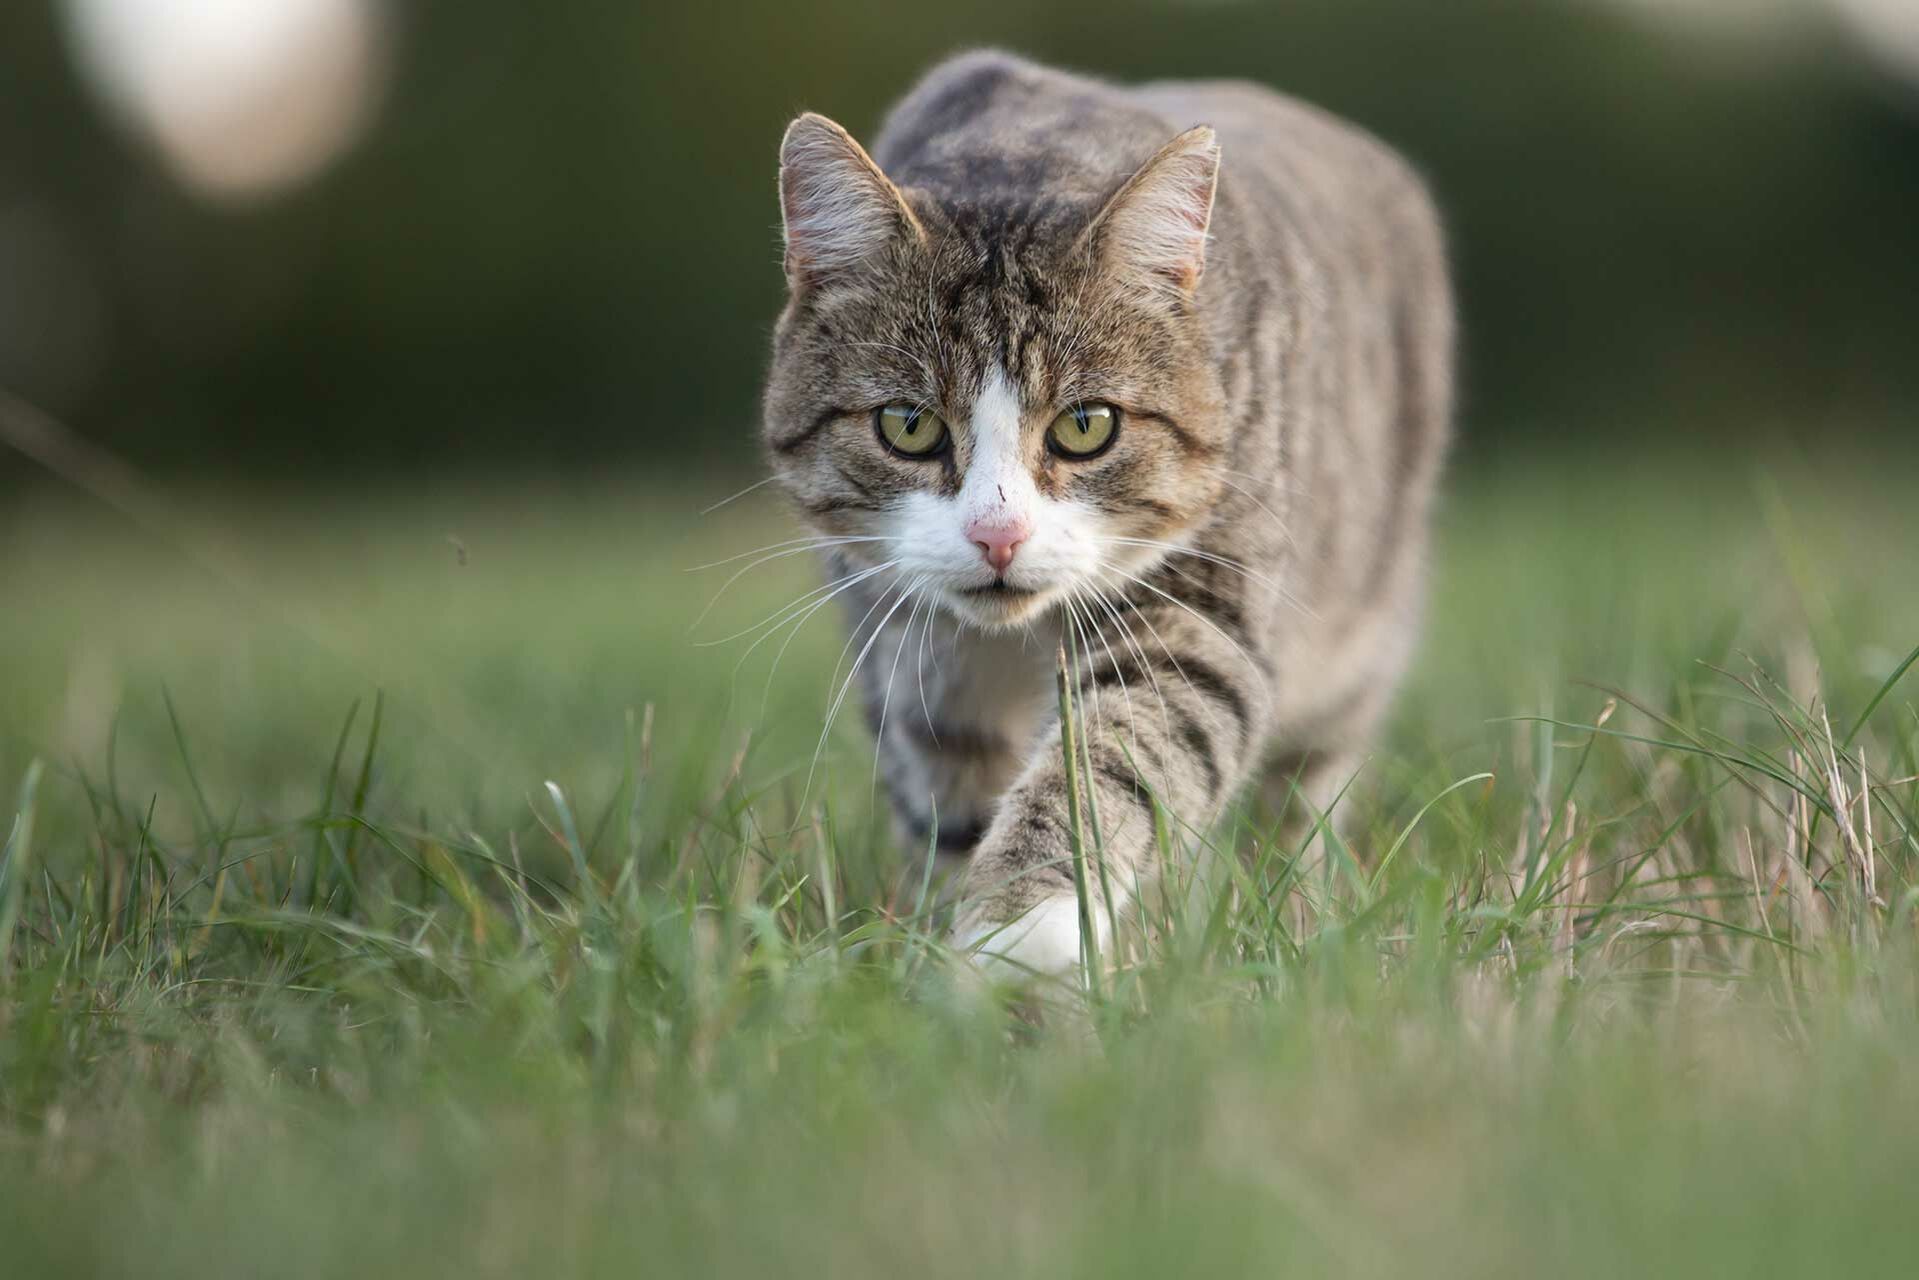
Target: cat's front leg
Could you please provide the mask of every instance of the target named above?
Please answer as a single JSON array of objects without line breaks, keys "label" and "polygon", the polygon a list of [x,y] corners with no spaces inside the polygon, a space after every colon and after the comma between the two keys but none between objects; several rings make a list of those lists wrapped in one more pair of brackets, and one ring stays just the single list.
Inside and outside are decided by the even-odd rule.
[{"label": "cat's front leg", "polygon": [[[1083,958],[1083,935],[1067,802],[1066,778],[1056,732],[1051,736],[1056,764],[1046,758],[1044,746],[1006,798],[996,818],[970,859],[963,885],[962,907],[954,926],[955,944],[991,976],[1014,982],[1030,976],[1059,977],[1077,972]],[[1112,940],[1103,898],[1088,897],[1088,906],[1094,909],[1096,942],[1103,946]],[[1092,860],[1100,854],[1090,849],[1085,852],[1092,887],[1100,882]],[[1091,845],[1090,824],[1082,817],[1082,845]],[[1116,834],[1102,831],[1102,848]],[[1111,884],[1113,867],[1108,864],[1106,882]]]},{"label": "cat's front leg", "polygon": [[[1083,751],[1076,763],[1086,899],[1098,954],[1110,957],[1113,927],[1158,869],[1156,801],[1174,827],[1204,829],[1242,783],[1263,745],[1268,707],[1267,674],[1260,655],[1205,619],[1171,607],[1141,612],[1161,643],[1099,651],[1080,673],[1075,693]],[[1072,975],[1085,954],[1065,761],[1056,717],[1001,802],[968,868],[954,940],[997,977]]]}]

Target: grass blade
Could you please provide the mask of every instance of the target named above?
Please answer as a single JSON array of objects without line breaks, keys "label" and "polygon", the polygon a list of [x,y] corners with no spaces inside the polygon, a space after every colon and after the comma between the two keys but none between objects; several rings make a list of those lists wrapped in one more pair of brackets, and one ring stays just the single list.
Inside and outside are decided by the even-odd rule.
[{"label": "grass blade", "polygon": [[1919,660],[1919,645],[1915,647],[1887,678],[1869,701],[1841,743],[1841,749],[1849,748],[1877,708],[1900,680]]},{"label": "grass blade", "polygon": [[39,785],[43,771],[42,762],[35,760],[29,764],[21,786],[16,813],[4,851],[0,856],[0,986],[6,985],[11,977],[12,941],[24,902],[32,864],[33,840]]}]

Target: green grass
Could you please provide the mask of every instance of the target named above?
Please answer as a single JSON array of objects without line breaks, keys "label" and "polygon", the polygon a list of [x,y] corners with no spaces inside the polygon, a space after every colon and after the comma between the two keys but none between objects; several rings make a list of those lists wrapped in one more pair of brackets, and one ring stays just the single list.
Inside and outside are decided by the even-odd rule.
[{"label": "green grass", "polygon": [[873,800],[870,745],[845,715],[806,789],[843,630],[823,614],[769,671],[774,644],[718,643],[813,585],[804,556],[743,575],[696,628],[692,622],[733,568],[686,571],[789,535],[759,494],[711,513],[657,481],[276,503],[199,497],[179,528],[154,533],[47,489],[0,505],[0,1054],[0,1272],[8,1275],[933,1274],[1908,1274],[1919,1236],[1910,1194],[1919,1181],[1919,667],[1895,678],[1919,639],[1919,516],[1899,482],[1911,460],[1757,466],[1674,456],[1637,465],[1483,463],[1455,487],[1443,516],[1427,642],[1390,730],[1347,796],[1347,841],[1296,861],[1251,810],[1176,838],[1203,873],[1178,879],[1087,1002],[1033,1020],[956,978]]}]

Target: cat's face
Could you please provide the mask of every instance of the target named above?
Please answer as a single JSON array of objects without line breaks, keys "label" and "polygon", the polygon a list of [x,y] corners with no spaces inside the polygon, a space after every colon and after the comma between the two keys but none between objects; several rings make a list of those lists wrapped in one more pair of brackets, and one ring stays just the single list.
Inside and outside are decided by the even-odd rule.
[{"label": "cat's face", "polygon": [[1018,624],[1088,588],[1111,589],[1159,559],[1217,496],[1224,454],[1222,396],[1192,293],[1199,279],[1217,157],[1207,130],[1175,140],[1103,208],[942,207],[922,193],[895,189],[847,135],[819,117],[803,117],[788,134],[782,176],[791,298],[779,326],[766,400],[765,438],[777,478],[819,532],[837,538],[846,558],[913,585],[958,617],[988,628]]}]

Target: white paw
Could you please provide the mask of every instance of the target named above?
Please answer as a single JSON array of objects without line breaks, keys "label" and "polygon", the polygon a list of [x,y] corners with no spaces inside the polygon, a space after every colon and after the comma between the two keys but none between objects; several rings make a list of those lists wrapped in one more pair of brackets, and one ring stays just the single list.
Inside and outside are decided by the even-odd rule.
[{"label": "white paw", "polygon": [[[985,975],[997,981],[1014,982],[1036,977],[1079,977],[1081,973],[1081,929],[1077,899],[1063,896],[1047,899],[1010,924],[982,923],[962,930],[955,943]],[[1107,930],[1097,921],[1094,930],[1104,952]]]}]

